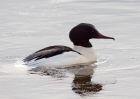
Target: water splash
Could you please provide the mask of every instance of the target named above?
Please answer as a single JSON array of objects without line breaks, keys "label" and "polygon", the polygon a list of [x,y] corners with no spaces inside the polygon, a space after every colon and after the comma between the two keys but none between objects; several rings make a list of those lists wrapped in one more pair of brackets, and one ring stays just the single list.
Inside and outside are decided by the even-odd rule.
[{"label": "water splash", "polygon": [[29,69],[26,65],[24,65],[22,61],[19,60],[14,63],[4,64],[3,63],[0,67],[1,67],[0,72],[1,75],[7,74],[8,75],[14,74],[12,75],[17,74],[26,74]]}]

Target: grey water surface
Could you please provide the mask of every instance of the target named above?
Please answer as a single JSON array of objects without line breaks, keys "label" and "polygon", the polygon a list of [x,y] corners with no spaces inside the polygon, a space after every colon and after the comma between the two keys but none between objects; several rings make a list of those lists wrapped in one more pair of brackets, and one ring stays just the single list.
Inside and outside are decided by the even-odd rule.
[{"label": "grey water surface", "polygon": [[[140,35],[139,31],[140,23],[140,0],[73,0],[0,0],[0,99],[44,99],[48,98],[55,99],[83,99],[81,98],[90,99],[139,99],[140,97],[139,90],[140,92]],[[68,35],[71,28],[81,22],[85,22],[89,23],[94,24],[99,31],[104,34],[115,37],[117,41],[107,40],[91,40],[98,57],[99,62],[96,68],[89,69],[94,71],[94,74],[86,75],[82,77],[66,70],[56,71],[56,73],[60,74],[59,77],[46,75],[34,74],[27,73],[24,67],[20,67],[18,61],[22,59],[28,55],[38,50],[51,45],[64,45],[72,47],[73,46],[69,39]],[[81,72],[87,71],[86,69]]]}]

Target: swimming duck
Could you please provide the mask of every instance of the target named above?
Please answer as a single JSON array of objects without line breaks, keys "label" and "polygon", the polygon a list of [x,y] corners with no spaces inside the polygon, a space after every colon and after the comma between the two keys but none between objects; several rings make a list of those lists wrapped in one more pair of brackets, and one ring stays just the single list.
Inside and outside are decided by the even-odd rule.
[{"label": "swimming duck", "polygon": [[94,39],[92,38],[99,39],[111,39],[115,40],[115,38],[107,36],[106,36],[102,34],[96,29],[94,25],[87,23],[81,23],[74,27],[73,27],[69,33],[69,37],[74,46],[71,48],[67,46],[61,45],[56,45],[47,47],[35,52],[32,54],[28,56],[23,60],[26,65],[35,67],[39,67],[41,66],[51,68],[67,67],[74,66],[82,64],[85,65],[92,64],[96,63],[97,59],[96,54],[93,48],[91,42],[90,44],[90,39]]}]

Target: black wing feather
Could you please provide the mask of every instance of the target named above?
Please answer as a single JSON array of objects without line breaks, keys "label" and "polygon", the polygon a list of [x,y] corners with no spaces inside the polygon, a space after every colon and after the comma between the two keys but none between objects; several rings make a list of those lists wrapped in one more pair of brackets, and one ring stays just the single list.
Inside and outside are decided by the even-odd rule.
[{"label": "black wing feather", "polygon": [[27,62],[28,62],[34,59],[37,60],[44,58],[48,58],[56,55],[63,54],[61,53],[72,51],[77,53],[80,54],[80,53],[76,51],[69,47],[65,46],[58,45],[56,46],[52,46],[44,48],[28,56],[22,61]]}]

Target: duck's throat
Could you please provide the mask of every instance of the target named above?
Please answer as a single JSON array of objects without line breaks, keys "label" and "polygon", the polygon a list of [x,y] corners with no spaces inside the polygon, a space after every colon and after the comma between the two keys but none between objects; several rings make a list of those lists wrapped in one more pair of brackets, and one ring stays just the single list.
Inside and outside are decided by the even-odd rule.
[{"label": "duck's throat", "polygon": [[75,40],[77,41],[73,42],[75,46],[80,46],[88,48],[91,48],[92,46],[92,44],[88,41],[81,40],[83,41],[79,40],[81,41]]}]

